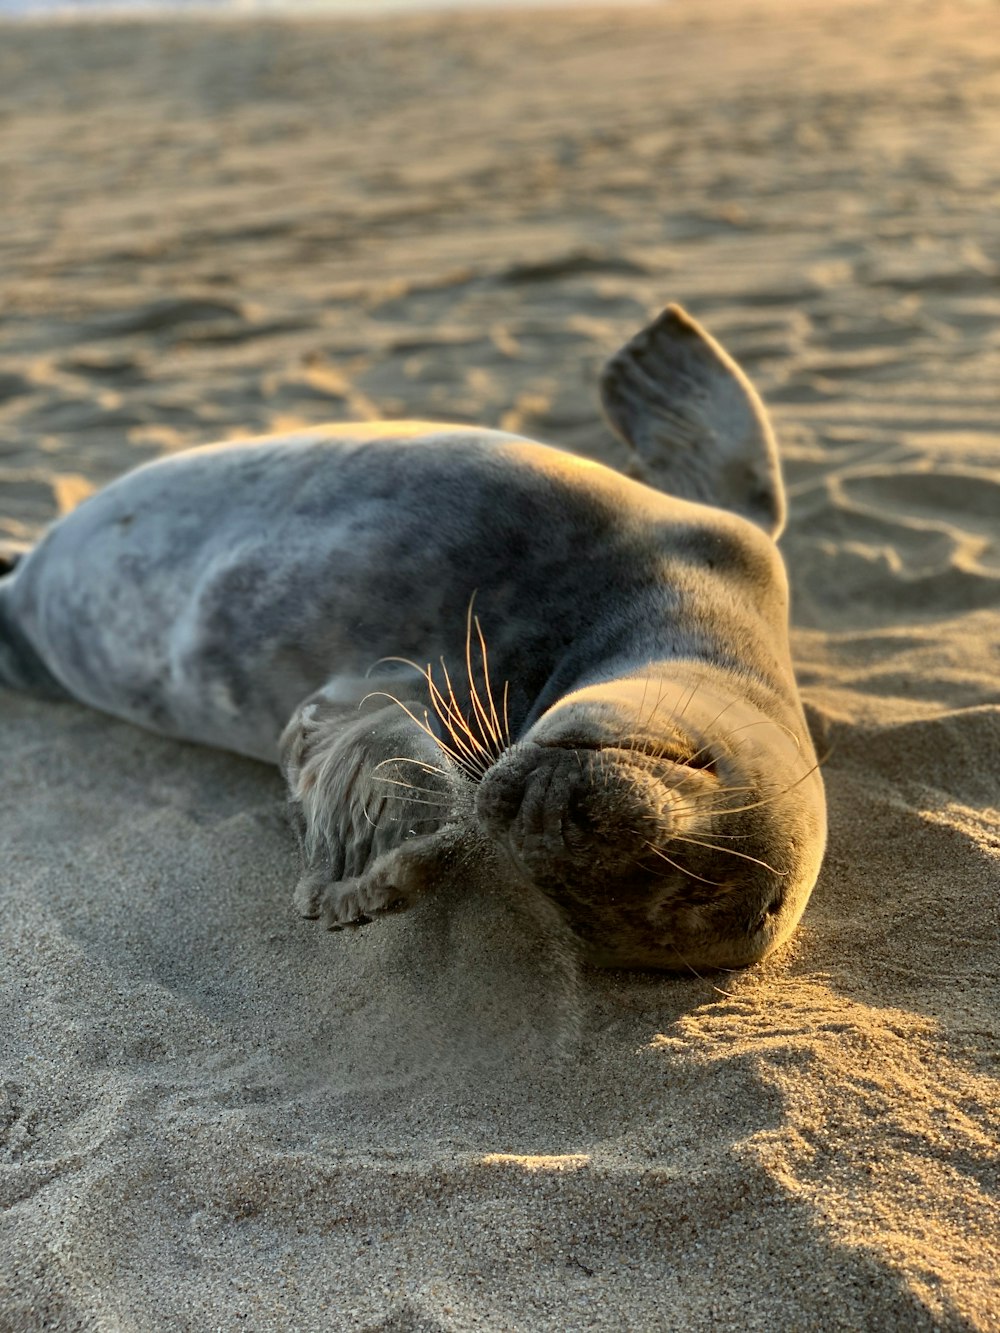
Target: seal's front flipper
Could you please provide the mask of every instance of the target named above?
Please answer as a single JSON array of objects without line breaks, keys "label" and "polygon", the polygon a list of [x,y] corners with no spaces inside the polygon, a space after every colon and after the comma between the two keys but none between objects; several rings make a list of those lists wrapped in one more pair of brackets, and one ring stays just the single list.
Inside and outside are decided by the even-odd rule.
[{"label": "seal's front flipper", "polygon": [[436,888],[467,858],[464,831],[458,824],[448,824],[431,834],[417,836],[382,854],[361,875],[337,881],[324,880],[317,884],[316,878],[307,871],[296,892],[296,905],[305,917],[318,918],[327,929],[334,930],[367,923],[375,916],[405,909]]},{"label": "seal's front flipper", "polygon": [[438,843],[454,821],[461,780],[445,755],[413,719],[422,716],[422,706],[390,704],[362,714],[332,702],[322,690],[299,706],[280,739],[280,762],[288,787],[290,817],[300,842],[304,869],[295,893],[295,905],[305,917],[320,917],[328,927],[360,923],[375,913],[405,907],[433,885]]},{"label": "seal's front flipper", "polygon": [[602,404],[612,428],[640,454],[647,483],[669,494],[738,512],[777,539],[785,522],[785,502],[777,449],[765,408],[743,371],[716,341],[680,307],[673,304],[610,359],[601,376]]}]

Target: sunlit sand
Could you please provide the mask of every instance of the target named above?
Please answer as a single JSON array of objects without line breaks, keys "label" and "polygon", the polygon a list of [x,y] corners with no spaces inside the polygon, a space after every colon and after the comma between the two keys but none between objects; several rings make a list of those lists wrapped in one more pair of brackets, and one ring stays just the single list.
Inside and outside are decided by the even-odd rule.
[{"label": "sunlit sand", "polygon": [[354,934],[327,935],[293,913],[294,854],[276,773],[248,761],[159,739],[84,709],[0,696],[4,761],[0,775],[0,1152],[0,1327],[7,1329],[996,1329],[1000,1300],[996,1161],[1000,836],[1000,550],[999,28],[988,5],[868,3],[415,16],[375,21],[17,26],[0,31],[0,536],[22,540],[128,466],[195,443],[361,418],[461,420],[508,429],[621,466],[625,456],[595,416],[595,376],[606,355],[668,299],[684,303],[744,364],[773,411],[786,465],[795,658],[830,797],[830,845],[823,875],[792,945],[749,972],[677,979],[582,975],[502,893],[435,903]]}]

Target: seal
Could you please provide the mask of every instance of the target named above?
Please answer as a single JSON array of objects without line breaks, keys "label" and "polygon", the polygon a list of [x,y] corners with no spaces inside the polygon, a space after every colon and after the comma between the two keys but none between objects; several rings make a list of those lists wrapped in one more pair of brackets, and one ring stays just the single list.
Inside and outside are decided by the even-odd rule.
[{"label": "seal", "polygon": [[125,475],[62,519],[0,579],[0,683],[54,697],[71,698],[158,732],[281,764],[304,864],[294,900],[303,913],[338,928],[411,903],[428,891],[495,875],[557,907],[596,965],[668,969],[741,967],[762,957],[794,929],[817,877],[825,841],[825,795],[790,664],[786,575],[776,544],[785,516],[776,445],[762,404],[740,368],[688,314],[672,305],[609,361],[600,388],[609,424],[634,449],[634,477],[510,433],[415,422],[340,425],[196,449],[158,460]]}]

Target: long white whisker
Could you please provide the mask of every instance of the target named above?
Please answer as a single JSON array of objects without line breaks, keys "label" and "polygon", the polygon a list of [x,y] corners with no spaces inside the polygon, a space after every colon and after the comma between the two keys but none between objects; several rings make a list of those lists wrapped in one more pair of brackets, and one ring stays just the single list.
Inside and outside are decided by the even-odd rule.
[{"label": "long white whisker", "polygon": [[[477,689],[472,666],[472,636],[474,592],[470,598],[467,611],[466,656],[466,668],[473,713],[479,729],[481,739],[485,742],[488,736],[492,738],[495,747],[499,738],[492,731],[491,723]],[[482,635],[480,630],[480,640],[482,644]]]},{"label": "long white whisker", "polygon": [[395,824],[404,823],[408,825],[415,825],[427,823],[432,823],[436,825],[440,825],[442,820],[440,815],[414,818],[408,814],[405,818],[400,814],[393,814],[387,811],[387,817],[390,822]]},{"label": "long white whisker", "polygon": [[387,758],[374,765],[372,772],[377,772],[380,768],[390,764],[405,763],[418,766],[425,772],[438,774],[447,778],[451,775],[445,770],[422,760],[401,755]]},{"label": "long white whisker", "polygon": [[739,732],[761,726],[774,726],[785,732],[794,742],[797,748],[801,751],[801,741],[798,735],[788,726],[773,719],[763,719],[744,724],[727,732],[727,737],[734,735]]},{"label": "long white whisker", "polygon": [[[754,836],[753,834],[731,834],[717,833],[713,831],[711,835],[714,838],[724,838],[728,840],[745,840]],[[648,815],[640,815],[639,818],[643,821],[658,824],[662,824],[662,817],[654,814]],[[679,836],[671,832],[664,835],[666,836],[673,837]]]},{"label": "long white whisker", "polygon": [[669,836],[671,842],[678,841],[702,847],[746,860],[759,865],[777,876],[786,877],[789,871],[779,871],[764,861],[735,849],[720,847],[713,843],[700,840],[677,834],[673,834]]},{"label": "long white whisker", "polygon": [[376,782],[397,786],[413,792],[434,796],[440,796],[442,799],[447,800],[446,794],[433,789],[417,786],[410,782],[379,776],[372,779]]},{"label": "long white whisker", "polygon": [[[708,983],[716,993],[730,999],[737,998],[734,994],[719,987],[700,974],[688,961],[672,942],[668,940],[667,942],[669,946],[688,970],[700,981]],[[732,969],[719,969],[726,971],[732,971]]]},{"label": "long white whisker", "polygon": [[496,754],[498,758],[502,748],[500,722],[497,712],[490,677],[486,642],[479,618],[475,616],[475,624],[480,646],[485,685],[491,716],[491,732],[496,748]]},{"label": "long white whisker", "polygon": [[783,788],[774,792],[760,801],[748,804],[744,806],[731,808],[721,807],[708,812],[712,813],[735,814],[759,808],[772,803],[799,785],[820,768],[820,764],[816,763],[794,782]]},{"label": "long white whisker", "polygon": [[[476,751],[467,738],[468,728],[458,710],[447,669],[442,658],[442,667],[450,695],[450,701],[446,699],[434,680],[429,665],[426,673],[432,704],[437,715],[446,729],[457,750],[461,753],[460,766],[481,777],[484,771]],[[463,730],[458,730],[459,724]]]},{"label": "long white whisker", "polygon": [[674,861],[651,842],[647,842],[647,847],[656,855],[665,861],[684,876],[692,878],[714,887],[723,887],[723,885],[719,882],[709,880]]},{"label": "long white whisker", "polygon": [[473,730],[471,724],[460,709],[445,659],[441,656],[440,661],[448,693],[445,702],[454,728],[457,728],[479,767],[482,763],[482,756],[488,756],[488,752],[480,739]]},{"label": "long white whisker", "polygon": [[362,699],[361,704],[374,697],[384,697],[397,705],[414,723],[419,729],[425,733],[442,752],[448,755],[461,767],[463,766],[461,756],[454,751],[437,736],[427,720],[422,721],[416,717],[409,707],[395,696],[384,690],[371,692]]}]

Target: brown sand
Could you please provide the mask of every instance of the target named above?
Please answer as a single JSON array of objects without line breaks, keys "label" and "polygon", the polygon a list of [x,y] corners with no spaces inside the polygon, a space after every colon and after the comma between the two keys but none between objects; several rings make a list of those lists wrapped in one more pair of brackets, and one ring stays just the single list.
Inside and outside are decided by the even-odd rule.
[{"label": "brown sand", "polygon": [[827,866],[795,944],[763,966],[719,980],[579,976],[503,898],[435,903],[355,935],[327,935],[292,913],[293,857],[276,774],[246,761],[154,738],[89,711],[2,695],[0,1325],[3,1330],[468,1329],[1000,1329],[996,1066],[1000,961],[1000,30],[993,5],[930,1],[774,8],[680,6],[603,14],[437,16],[372,23],[58,25],[0,31],[0,529],[22,537],[131,464],[194,442],[325,419],[406,415],[506,425],[616,461],[622,456],[596,419],[594,383],[600,360],[666,299],[684,301],[742,359],[773,407],[787,462],[796,654],[805,696],[825,748],[832,831]]}]

